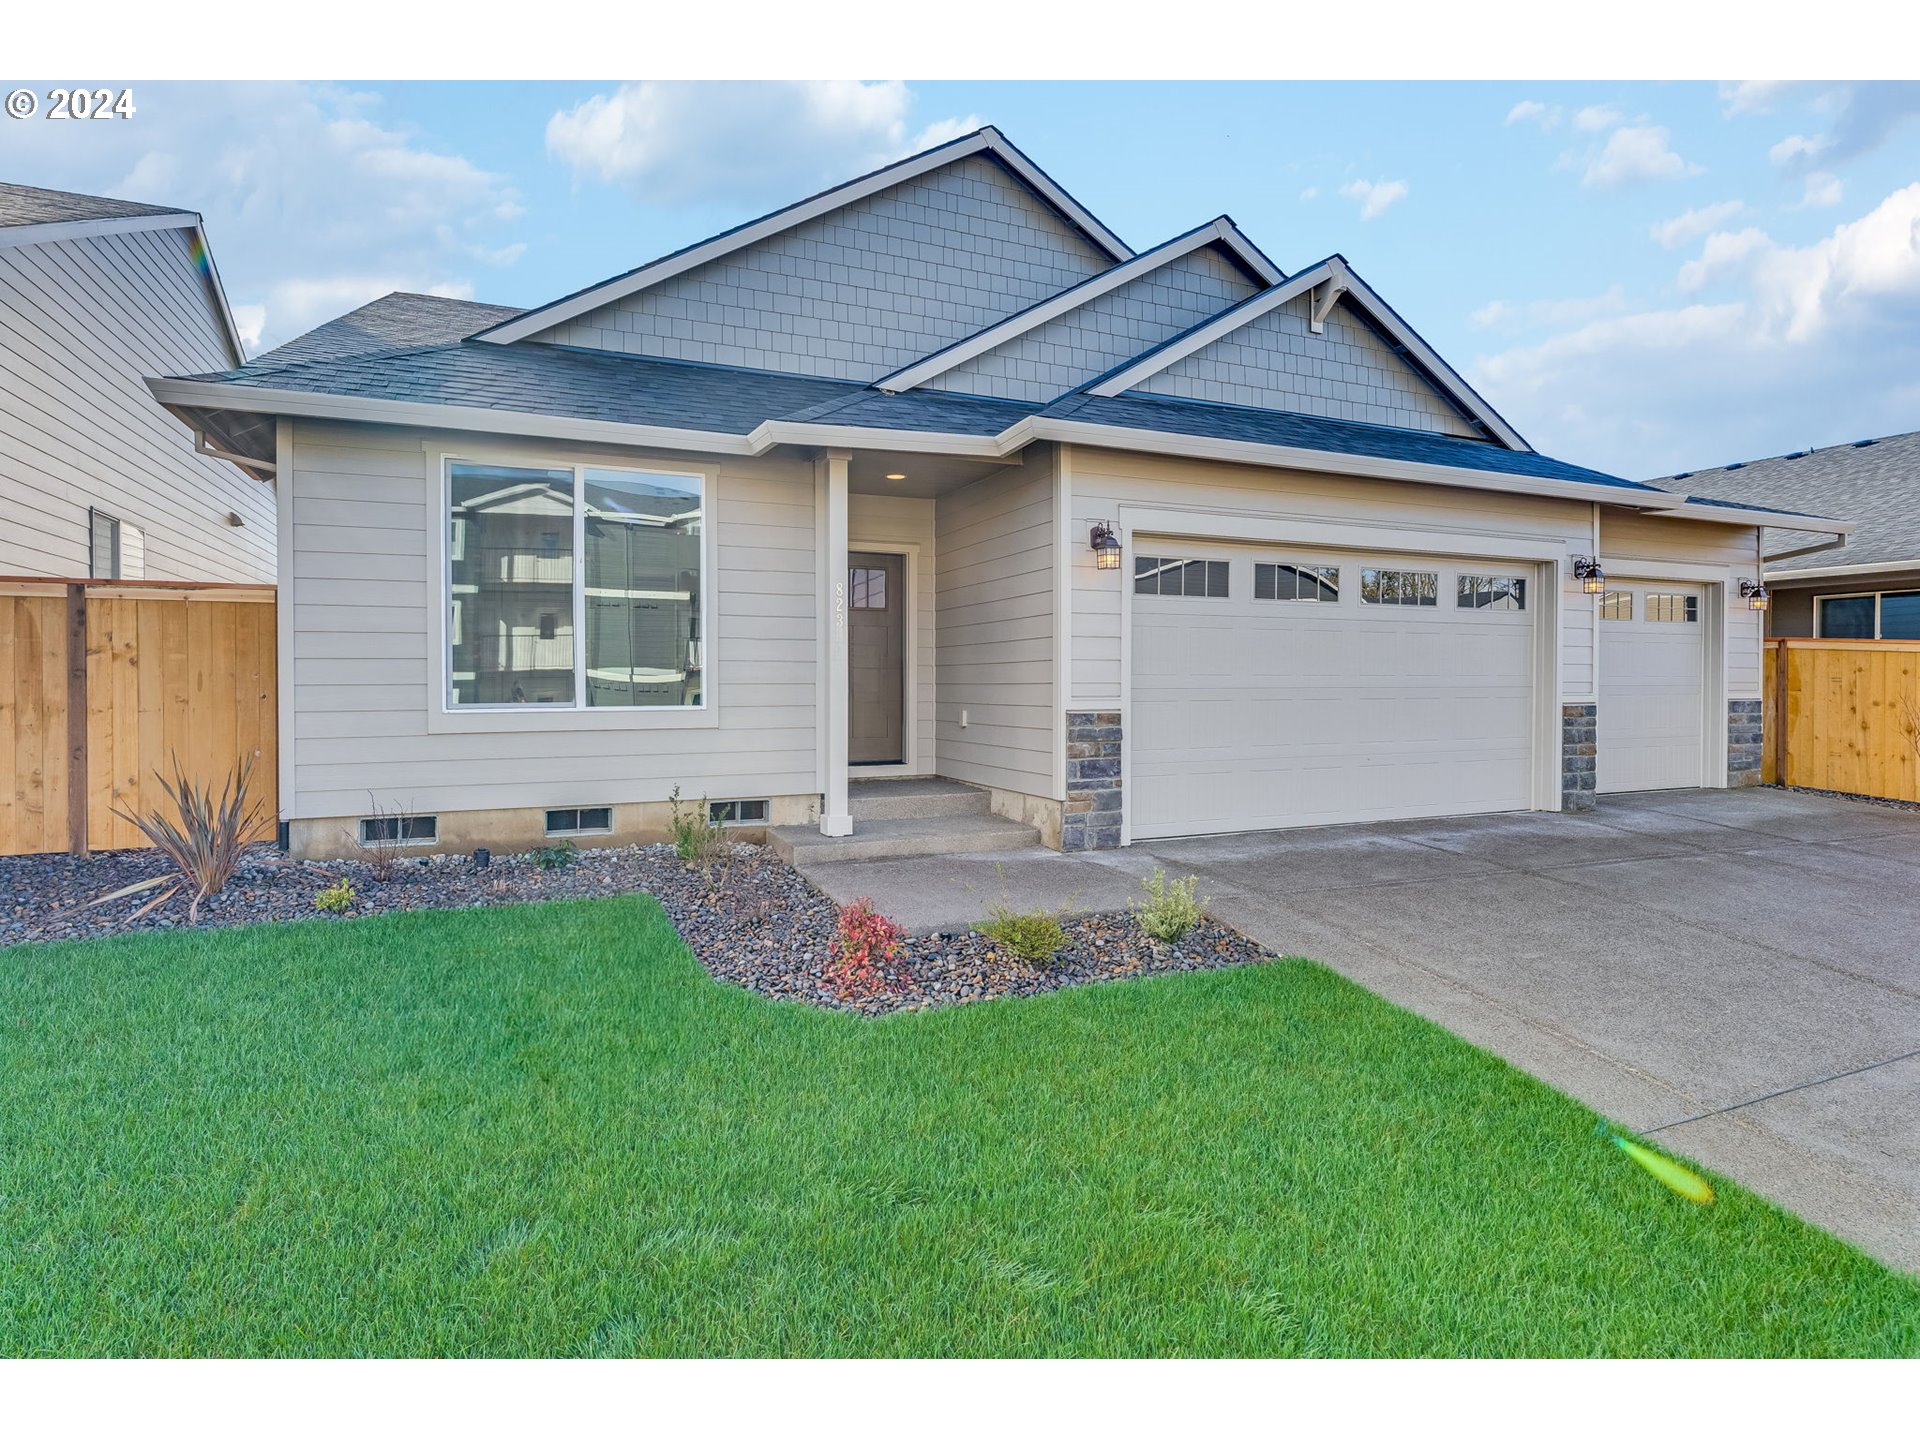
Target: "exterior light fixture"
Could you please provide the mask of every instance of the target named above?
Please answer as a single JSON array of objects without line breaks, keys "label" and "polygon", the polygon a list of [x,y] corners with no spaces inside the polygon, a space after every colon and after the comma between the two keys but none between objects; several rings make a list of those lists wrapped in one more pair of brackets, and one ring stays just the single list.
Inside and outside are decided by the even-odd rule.
[{"label": "exterior light fixture", "polygon": [[1746,600],[1749,609],[1755,611],[1765,611],[1768,607],[1769,595],[1763,583],[1742,579],[1739,586],[1739,592],[1742,598]]},{"label": "exterior light fixture", "polygon": [[907,480],[906,473],[889,473],[884,476],[886,480],[895,482]]},{"label": "exterior light fixture", "polygon": [[1099,521],[1093,525],[1090,534],[1090,544],[1096,558],[1096,568],[1102,570],[1116,570],[1120,567],[1122,550],[1121,543],[1109,522]]},{"label": "exterior light fixture", "polygon": [[1596,558],[1587,556],[1577,556],[1573,558],[1572,565],[1574,575],[1582,581],[1583,592],[1587,594],[1603,594],[1606,588],[1606,575],[1600,563]]}]

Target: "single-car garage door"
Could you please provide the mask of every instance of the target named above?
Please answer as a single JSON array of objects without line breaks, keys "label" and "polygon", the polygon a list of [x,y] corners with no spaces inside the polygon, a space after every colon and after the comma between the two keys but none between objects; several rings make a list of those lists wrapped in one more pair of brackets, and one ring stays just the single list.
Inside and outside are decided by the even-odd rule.
[{"label": "single-car garage door", "polygon": [[1133,838],[1155,837],[1529,808],[1532,797],[1535,591],[1532,565],[1418,557],[1299,552],[1137,538],[1131,637],[1132,668],[1126,789]]},{"label": "single-car garage door", "polygon": [[1703,782],[1705,653],[1702,592],[1698,587],[1655,583],[1615,585],[1601,599],[1596,787],[1602,793],[1700,786]]}]

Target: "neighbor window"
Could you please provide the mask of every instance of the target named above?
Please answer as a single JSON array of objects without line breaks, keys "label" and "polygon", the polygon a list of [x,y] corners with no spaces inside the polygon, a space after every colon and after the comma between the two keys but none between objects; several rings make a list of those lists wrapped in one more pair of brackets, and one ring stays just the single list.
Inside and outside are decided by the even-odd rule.
[{"label": "neighbor window", "polygon": [[1605,591],[1602,597],[1600,612],[1602,620],[1629,621],[1633,619],[1633,592],[1623,591]]},{"label": "neighbor window", "polygon": [[529,468],[454,461],[449,469],[449,703],[455,707],[696,708],[704,704],[704,481],[698,476],[585,466]]},{"label": "neighbor window", "polygon": [[1437,572],[1364,568],[1361,573],[1361,600],[1369,604],[1433,607],[1437,605],[1438,577]]},{"label": "neighbor window", "polygon": [[359,834],[361,843],[369,845],[383,845],[417,843],[431,843],[437,839],[437,815],[382,814],[359,819]]},{"label": "neighbor window", "polygon": [[1920,592],[1886,592],[1882,593],[1826,597],[1818,599],[1818,635],[1823,638],[1860,639],[1920,639]]},{"label": "neighbor window", "polygon": [[1136,594],[1198,598],[1229,598],[1229,567],[1227,561],[1209,561],[1167,557],[1136,556]]},{"label": "neighbor window", "polygon": [[1333,603],[1338,601],[1339,567],[1255,563],[1254,598],[1258,600],[1277,600]]},{"label": "neighbor window", "polygon": [[1652,622],[1698,622],[1698,598],[1691,595],[1650,593],[1645,596],[1645,618]]},{"label": "neighbor window", "polygon": [[546,835],[603,833],[611,830],[611,809],[607,806],[547,810],[545,820]]},{"label": "neighbor window", "polygon": [[101,510],[90,508],[88,530],[90,577],[98,579],[138,579],[144,576],[144,536],[142,531]]},{"label": "neighbor window", "polygon": [[1509,611],[1519,611],[1525,609],[1525,579],[1517,577],[1460,574],[1457,578],[1457,607],[1463,609]]}]

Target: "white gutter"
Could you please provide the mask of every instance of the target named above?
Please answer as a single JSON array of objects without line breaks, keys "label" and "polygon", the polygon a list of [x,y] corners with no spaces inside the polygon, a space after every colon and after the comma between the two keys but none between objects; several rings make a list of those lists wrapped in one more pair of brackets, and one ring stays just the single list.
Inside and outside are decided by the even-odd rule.
[{"label": "white gutter", "polygon": [[200,226],[200,217],[193,212],[176,211],[153,215],[105,218],[79,221],[48,222],[0,227],[0,249],[27,245],[139,232]]},{"label": "white gutter", "polygon": [[[1766,573],[1770,581],[1777,577],[1780,581],[1814,580],[1899,571],[1920,566],[1920,556],[1909,559],[1855,564],[1798,568],[1769,568]],[[1770,565],[1782,559],[1831,547],[1829,543],[1766,557]]]},{"label": "white gutter", "polygon": [[1856,527],[1854,522],[1768,510],[1750,510],[1722,504],[1707,505],[1694,502],[1691,498],[1675,495],[1682,503],[1665,512],[1677,517],[1751,525],[1767,528],[1841,536],[1850,535]]}]

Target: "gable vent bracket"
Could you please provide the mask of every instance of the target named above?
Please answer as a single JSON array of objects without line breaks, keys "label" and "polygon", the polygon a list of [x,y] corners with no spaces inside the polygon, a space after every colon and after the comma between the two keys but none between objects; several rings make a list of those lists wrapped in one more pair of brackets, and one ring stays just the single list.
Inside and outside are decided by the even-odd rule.
[{"label": "gable vent bracket", "polygon": [[1309,328],[1312,334],[1320,334],[1324,332],[1326,318],[1337,301],[1349,288],[1344,267],[1332,267],[1331,279],[1310,291],[1309,317]]}]

